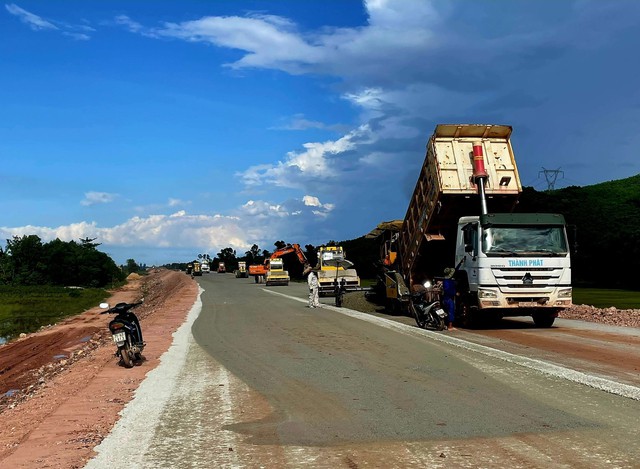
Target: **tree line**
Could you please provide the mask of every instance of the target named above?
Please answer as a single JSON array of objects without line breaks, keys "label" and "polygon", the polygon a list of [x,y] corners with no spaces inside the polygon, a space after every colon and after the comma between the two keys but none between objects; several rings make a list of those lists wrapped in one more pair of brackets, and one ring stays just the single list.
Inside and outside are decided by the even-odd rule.
[{"label": "tree line", "polygon": [[[98,250],[99,243],[94,243],[95,239],[88,238],[67,242],[56,239],[45,243],[36,235],[25,235],[21,237],[16,236],[7,240],[5,248],[0,248],[0,285],[27,286],[37,285],[72,286],[100,288],[124,281],[128,272],[120,267],[106,254]],[[136,262],[131,260],[138,269]]]}]

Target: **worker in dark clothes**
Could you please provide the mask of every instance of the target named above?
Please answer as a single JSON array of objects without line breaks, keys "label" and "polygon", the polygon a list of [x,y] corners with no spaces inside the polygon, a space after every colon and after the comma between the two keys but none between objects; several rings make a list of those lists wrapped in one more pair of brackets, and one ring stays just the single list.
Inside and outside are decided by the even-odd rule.
[{"label": "worker in dark clothes", "polygon": [[455,268],[446,268],[444,271],[444,277],[442,283],[442,305],[448,314],[448,329],[455,329],[453,325],[455,320],[455,303],[456,293]]}]

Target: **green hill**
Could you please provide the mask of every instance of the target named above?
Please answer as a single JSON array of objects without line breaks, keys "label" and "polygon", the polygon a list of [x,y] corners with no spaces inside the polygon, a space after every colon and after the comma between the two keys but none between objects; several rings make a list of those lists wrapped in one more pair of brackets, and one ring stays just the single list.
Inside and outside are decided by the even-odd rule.
[{"label": "green hill", "polygon": [[577,251],[573,259],[573,276],[575,285],[614,287],[640,290],[640,174],[629,178],[583,187],[574,186],[547,192],[538,192],[531,188],[525,188],[519,202],[517,212],[552,212],[564,214],[568,224],[575,226]]}]

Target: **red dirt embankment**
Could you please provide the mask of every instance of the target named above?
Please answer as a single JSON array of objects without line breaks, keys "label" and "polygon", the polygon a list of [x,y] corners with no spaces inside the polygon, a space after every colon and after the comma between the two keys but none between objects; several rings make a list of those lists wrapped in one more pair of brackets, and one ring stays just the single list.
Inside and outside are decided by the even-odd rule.
[{"label": "red dirt embankment", "polygon": [[0,347],[0,467],[23,468],[81,468],[94,454],[93,449],[109,432],[119,417],[119,413],[147,374],[159,364],[159,358],[171,345],[173,332],[183,323],[197,296],[198,286],[191,278],[180,272],[157,270],[147,276],[130,279],[126,286],[114,292],[108,303],[132,302],[144,296],[145,302],[135,310],[140,319],[147,345],[144,351],[145,361],[130,370],[119,365],[107,326],[110,316],[100,314],[100,308],[94,308],[46,329]]}]

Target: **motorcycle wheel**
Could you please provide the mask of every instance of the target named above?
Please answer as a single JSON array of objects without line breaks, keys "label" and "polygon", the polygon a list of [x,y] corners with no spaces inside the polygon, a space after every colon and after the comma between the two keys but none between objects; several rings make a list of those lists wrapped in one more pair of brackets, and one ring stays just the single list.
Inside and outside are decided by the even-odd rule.
[{"label": "motorcycle wheel", "polygon": [[447,326],[446,325],[445,319],[439,316],[437,316],[436,323],[436,329],[437,331],[441,331],[445,330]]},{"label": "motorcycle wheel", "polygon": [[127,368],[131,368],[133,365],[131,358],[126,347],[123,347],[119,349],[121,359],[126,369]]},{"label": "motorcycle wheel", "polygon": [[426,321],[421,316],[417,308],[411,303],[410,302],[409,307],[409,308],[413,316],[414,317],[419,328],[426,329]]}]

